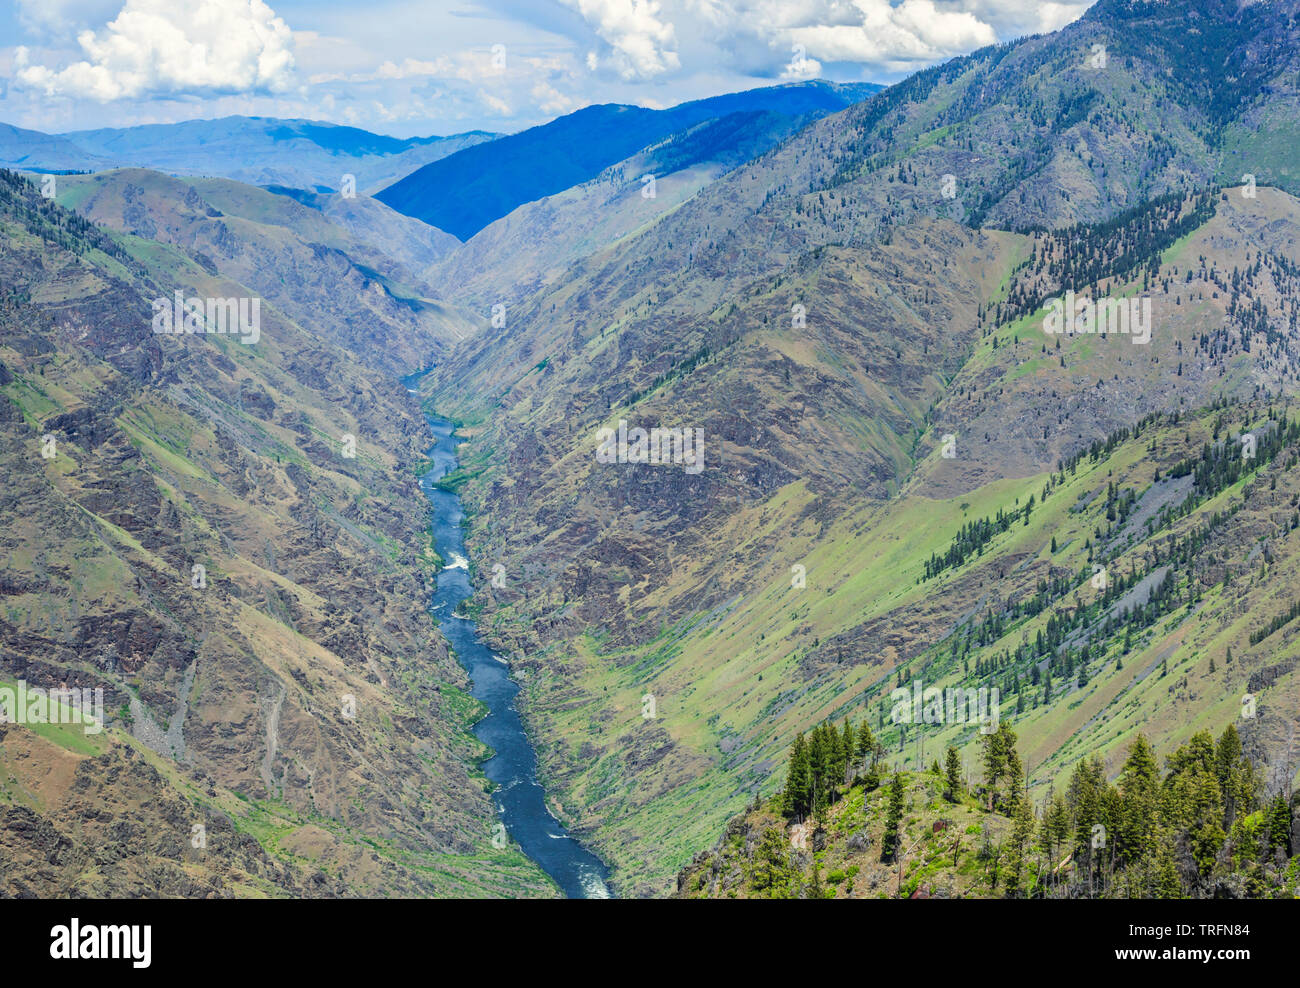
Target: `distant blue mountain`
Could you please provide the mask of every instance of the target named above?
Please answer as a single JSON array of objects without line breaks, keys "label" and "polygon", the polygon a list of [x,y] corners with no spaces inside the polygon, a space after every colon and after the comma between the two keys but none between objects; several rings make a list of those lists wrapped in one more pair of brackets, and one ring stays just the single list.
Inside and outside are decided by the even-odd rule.
[{"label": "distant blue mountain", "polygon": [[261,185],[278,185],[326,191],[338,190],[345,174],[355,176],[358,193],[381,187],[430,162],[474,144],[492,140],[496,135],[478,131],[454,136],[400,139],[355,128],[308,120],[234,116],[217,119],[81,131],[52,136],[0,125],[0,165],[35,170],[102,170],[115,167],[143,167],[172,174],[215,176]]},{"label": "distant blue mountain", "polygon": [[836,112],[881,90],[876,84],[843,84],[815,81],[762,88],[686,103],[663,111],[616,104],[591,106],[548,123],[486,144],[466,148],[423,167],[380,192],[377,198],[396,209],[465,240],[522,204],[548,196],[592,179],[606,168],[686,128],[737,113],[767,112],[795,118],[812,118]]},{"label": "distant blue mountain", "polygon": [[188,147],[244,145],[265,138],[278,143],[299,142],[331,153],[354,156],[398,154],[413,147],[415,142],[372,133],[358,128],[298,119],[232,116],[224,118],[71,132],[60,135],[87,150],[114,157],[145,153],[156,156],[164,152],[171,155],[188,153]]},{"label": "distant blue mountain", "polygon": [[0,123],[0,166],[21,170],[47,172],[70,171],[93,171],[113,167],[114,162],[99,155],[93,154],[62,137]]}]

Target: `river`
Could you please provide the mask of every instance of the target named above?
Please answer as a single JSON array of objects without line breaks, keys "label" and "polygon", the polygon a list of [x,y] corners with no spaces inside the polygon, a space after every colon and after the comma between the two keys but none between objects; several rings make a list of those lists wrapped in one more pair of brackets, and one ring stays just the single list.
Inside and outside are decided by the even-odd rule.
[{"label": "river", "polygon": [[486,704],[489,714],[475,726],[473,733],[496,752],[482,767],[486,775],[497,787],[494,797],[508,834],[559,886],[570,898],[610,898],[607,869],[601,861],[567,833],[546,806],[545,791],[536,779],[536,757],[513,701],[520,688],[510,677],[507,663],[480,641],[474,621],[455,615],[460,604],[472,594],[467,566],[462,527],[464,517],[459,497],[436,486],[439,480],[457,467],[456,447],[460,441],[449,422],[432,416],[428,420],[437,441],[428,454],[435,465],[421,480],[421,486],[431,503],[435,546],[446,567],[439,572],[431,610],[445,637],[472,679],[472,695]]}]

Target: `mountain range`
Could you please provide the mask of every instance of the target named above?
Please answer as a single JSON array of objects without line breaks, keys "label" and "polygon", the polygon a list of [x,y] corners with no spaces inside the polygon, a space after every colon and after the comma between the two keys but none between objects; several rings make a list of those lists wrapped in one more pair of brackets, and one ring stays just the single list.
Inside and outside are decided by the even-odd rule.
[{"label": "mountain range", "polygon": [[445,137],[399,139],[355,128],[316,121],[234,116],[220,119],[79,131],[53,136],[0,124],[0,166],[28,171],[98,171],[118,167],[141,167],[177,175],[223,177],[254,185],[279,185],[321,192],[338,192],[349,174],[358,193],[380,188],[421,166],[497,136],[479,131]]},{"label": "mountain range", "polygon": [[[675,134],[708,121],[724,120],[735,114],[763,113],[787,119],[790,126],[837,111],[879,90],[876,84],[834,84],[819,81],[764,88],[685,103],[664,111],[614,104],[591,106],[538,127],[494,141],[488,146],[425,166],[378,193],[380,199],[398,211],[416,217],[463,240],[522,205],[594,179],[607,168]],[[733,154],[745,146],[740,138],[725,133],[712,135],[713,146],[729,147]],[[685,155],[707,155],[709,147],[692,147]]]}]

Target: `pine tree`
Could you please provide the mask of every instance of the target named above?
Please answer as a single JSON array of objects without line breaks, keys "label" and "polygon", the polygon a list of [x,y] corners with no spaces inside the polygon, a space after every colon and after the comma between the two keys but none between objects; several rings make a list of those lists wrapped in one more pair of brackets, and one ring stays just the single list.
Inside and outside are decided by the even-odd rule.
[{"label": "pine tree", "polygon": [[835,729],[832,725],[828,725],[826,729],[828,757],[826,767],[827,806],[838,798],[839,788],[844,778],[847,764],[842,736]]},{"label": "pine tree", "polygon": [[1066,800],[1074,822],[1074,854],[1080,870],[1091,881],[1096,860],[1101,857],[1109,838],[1109,829],[1104,821],[1105,769],[1099,758],[1094,756],[1081,762],[1072,775],[1066,791]]},{"label": "pine tree", "polygon": [[787,814],[802,817],[808,813],[811,807],[812,787],[808,747],[804,736],[801,731],[797,736],[792,747],[785,790],[784,809]]},{"label": "pine tree", "polygon": [[1014,774],[1012,785],[1015,791],[1021,791],[1023,782],[1022,775],[1023,770],[1018,756],[1015,751],[1017,739],[1009,724],[1002,722],[996,731],[985,736],[984,760],[986,781],[988,788],[988,809],[992,811],[999,800],[999,784],[1002,779]]},{"label": "pine tree", "polygon": [[946,790],[945,797],[952,802],[958,802],[963,789],[961,775],[961,768],[959,754],[955,746],[949,745],[946,750],[945,757]]},{"label": "pine tree", "polygon": [[1020,799],[1016,807],[1012,832],[1007,845],[1006,882],[1007,895],[1017,897],[1024,889],[1026,874],[1025,862],[1033,834],[1035,821],[1028,799]]},{"label": "pine tree", "polygon": [[841,745],[843,754],[843,760],[840,770],[840,782],[847,782],[849,767],[852,765],[856,749],[855,735],[847,716],[842,723]]},{"label": "pine tree", "polygon": [[874,763],[876,746],[876,741],[868,722],[865,718],[859,727],[855,748],[857,755],[861,760],[862,768],[867,769]]},{"label": "pine tree", "polygon": [[1017,814],[1020,804],[1025,801],[1025,790],[1024,769],[1018,754],[1014,747],[1014,740],[1007,751],[1007,814],[1013,817]]},{"label": "pine tree", "polygon": [[1239,813],[1249,812],[1254,806],[1256,798],[1256,782],[1251,764],[1244,755],[1240,737],[1234,725],[1228,724],[1216,745],[1215,754],[1215,770],[1224,800],[1223,826],[1229,829]]},{"label": "pine tree", "polygon": [[997,790],[999,782],[1005,774],[1006,768],[1006,754],[1003,744],[1004,739],[1001,730],[985,735],[983,756],[988,799],[987,808],[992,811],[997,795]]},{"label": "pine tree", "polygon": [[1042,830],[1042,838],[1048,854],[1049,869],[1055,869],[1058,850],[1067,846],[1070,834],[1070,815],[1064,799],[1059,793],[1053,792],[1049,798],[1048,807],[1044,815]]},{"label": "pine tree", "polygon": [[827,802],[826,783],[830,776],[830,763],[831,757],[824,727],[819,725],[810,734],[808,750],[811,780],[810,811],[815,813],[817,809]]},{"label": "pine tree", "polygon": [[1289,857],[1293,852],[1293,846],[1291,830],[1291,812],[1285,797],[1280,791],[1269,807],[1267,816],[1268,846],[1270,854],[1279,850]]},{"label": "pine tree", "polygon": [[903,815],[904,799],[904,785],[902,772],[894,774],[890,787],[882,845],[881,861],[892,862],[899,850],[900,837],[899,828]]},{"label": "pine tree", "polygon": [[755,891],[765,898],[785,898],[791,895],[791,885],[794,874],[789,862],[788,842],[783,831],[775,827],[769,827],[765,831],[754,854],[751,869],[751,884]]},{"label": "pine tree", "polygon": [[1140,733],[1135,739],[1120,775],[1119,783],[1122,799],[1117,854],[1123,864],[1141,861],[1154,847],[1159,791],[1159,773],[1154,751],[1146,737]]},{"label": "pine tree", "polygon": [[1163,789],[1170,823],[1184,835],[1200,875],[1208,877],[1226,837],[1223,827],[1224,799],[1217,775],[1217,755],[1214,740],[1207,731],[1199,731],[1168,759],[1170,773],[1165,780]]}]

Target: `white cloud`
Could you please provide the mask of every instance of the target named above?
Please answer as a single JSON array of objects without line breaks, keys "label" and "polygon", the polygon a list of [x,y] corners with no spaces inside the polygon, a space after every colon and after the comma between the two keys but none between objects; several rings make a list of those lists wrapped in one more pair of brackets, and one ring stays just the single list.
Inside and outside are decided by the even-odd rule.
[{"label": "white cloud", "polygon": [[480,95],[481,102],[493,113],[502,117],[507,117],[511,116],[513,112],[510,105],[504,100],[490,93],[484,92]]},{"label": "white cloud", "polygon": [[1040,0],[1028,4],[1023,0],[965,0],[961,7],[970,11],[981,20],[990,24],[996,29],[1003,40],[1027,34],[1047,33],[1057,30],[1081,16],[1096,0]]},{"label": "white cloud", "polygon": [[655,0],[562,0],[565,4],[580,13],[598,36],[610,46],[611,52],[608,58],[600,60],[601,64],[610,64],[624,80],[649,79],[680,68],[673,23],[660,20],[661,5]]},{"label": "white cloud", "polygon": [[[336,120],[407,135],[468,129],[515,130],[597,101],[666,106],[723,92],[812,77],[890,82],[937,61],[1021,34],[1053,30],[1078,17],[1092,0],[674,0],[370,0],[364,2],[263,0],[14,0],[28,50],[0,46],[0,119],[46,131],[243,114]],[[494,64],[491,51],[498,44],[509,49],[506,65]],[[291,29],[266,4],[283,9]]]},{"label": "white cloud", "polygon": [[806,46],[810,57],[837,62],[862,62],[893,67],[914,62],[925,62],[969,51],[998,41],[995,30],[970,12],[939,8],[933,0],[906,0],[895,7],[885,0],[855,0],[857,24],[826,23],[790,28],[789,37]]},{"label": "white cloud", "polygon": [[530,91],[535,106],[545,114],[553,116],[558,116],[572,112],[579,107],[579,102],[564,94],[548,83],[543,81],[534,85]]},{"label": "white cloud", "polygon": [[59,69],[30,64],[27,48],[16,50],[17,81],[49,95],[65,95],[102,101],[166,94],[280,92],[290,88],[294,63],[292,35],[287,25],[261,0],[127,0],[116,18],[100,32],[85,30],[76,38],[85,58]]},{"label": "white cloud", "polygon": [[820,77],[822,70],[821,62],[805,57],[801,59],[794,59],[783,69],[779,77],[783,82],[802,82],[816,79]]}]

